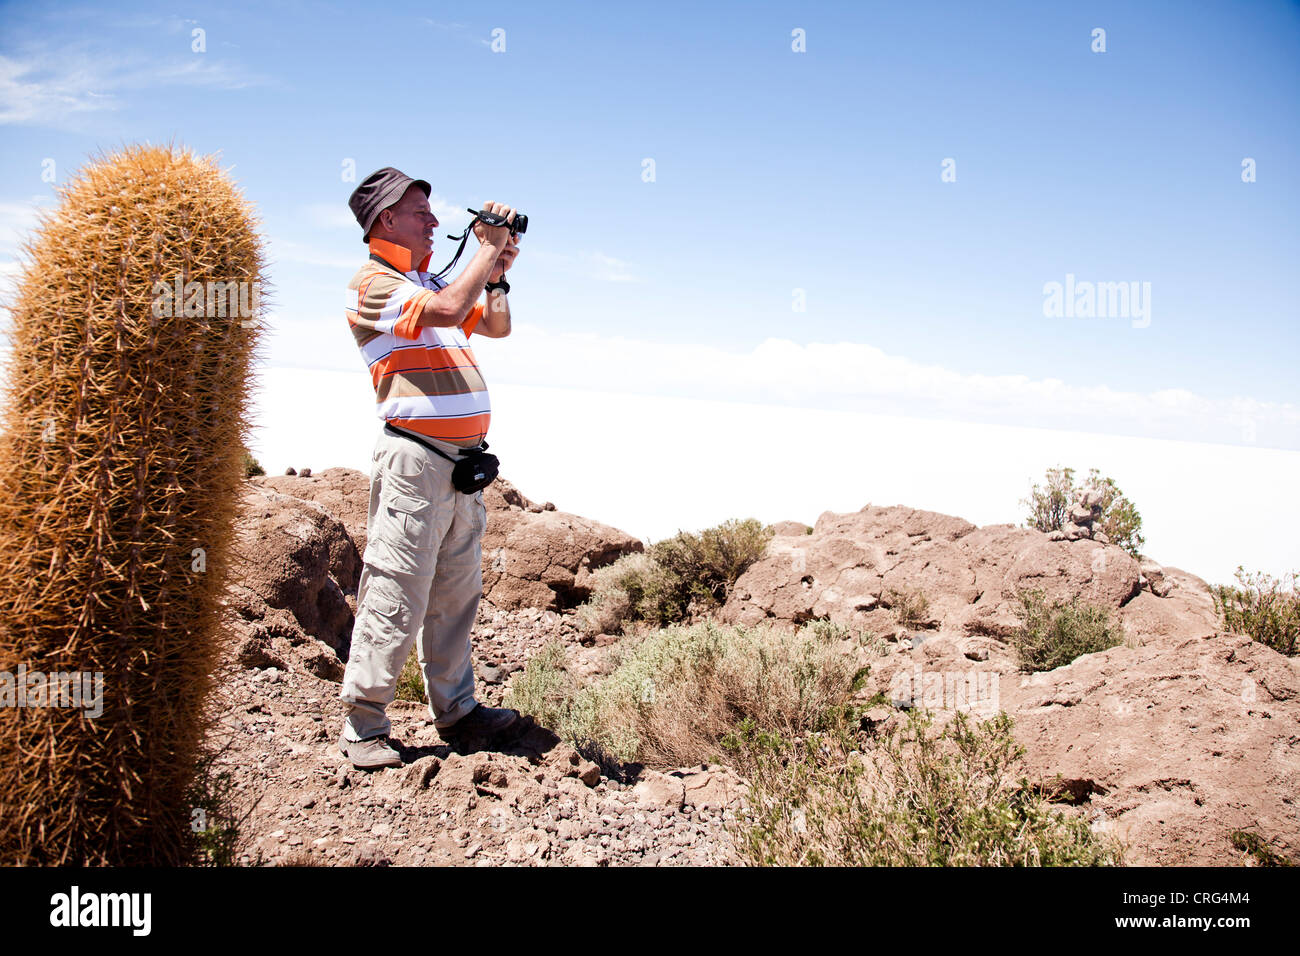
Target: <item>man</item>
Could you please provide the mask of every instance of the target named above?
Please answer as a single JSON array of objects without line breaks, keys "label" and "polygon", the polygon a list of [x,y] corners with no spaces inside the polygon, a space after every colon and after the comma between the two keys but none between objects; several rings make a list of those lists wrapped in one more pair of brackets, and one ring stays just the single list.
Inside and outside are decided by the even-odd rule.
[{"label": "man", "polygon": [[[385,713],[412,645],[415,641],[430,709],[441,738],[452,743],[469,739],[499,742],[523,725],[517,711],[486,707],[475,700],[470,635],[481,594],[481,539],[487,520],[481,491],[465,495],[451,484],[454,462],[464,449],[481,448],[490,422],[489,396],[468,341],[470,333],[499,338],[510,334],[511,318],[504,277],[519,252],[507,226],[473,225],[479,246],[473,259],[450,285],[429,275],[433,231],[439,224],[429,207],[430,184],[387,166],[366,178],[348,199],[370,253],[348,286],[347,318],[376,390],[378,416],[386,421],[373,453],[367,534],[352,642],[340,696],[346,707],[339,747],[358,769],[401,766],[401,758],[389,741],[390,723]],[[514,210],[491,201],[482,208],[513,221]],[[486,303],[477,302],[487,283]]]}]

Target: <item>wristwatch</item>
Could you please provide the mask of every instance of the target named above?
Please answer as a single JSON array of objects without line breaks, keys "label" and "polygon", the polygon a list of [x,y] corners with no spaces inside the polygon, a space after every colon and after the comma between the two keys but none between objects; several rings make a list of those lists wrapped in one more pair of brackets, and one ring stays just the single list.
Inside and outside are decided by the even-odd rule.
[{"label": "wristwatch", "polygon": [[508,283],[503,276],[501,279],[495,282],[490,282],[486,284],[485,288],[488,292],[499,290],[508,294],[511,288],[509,283]]}]

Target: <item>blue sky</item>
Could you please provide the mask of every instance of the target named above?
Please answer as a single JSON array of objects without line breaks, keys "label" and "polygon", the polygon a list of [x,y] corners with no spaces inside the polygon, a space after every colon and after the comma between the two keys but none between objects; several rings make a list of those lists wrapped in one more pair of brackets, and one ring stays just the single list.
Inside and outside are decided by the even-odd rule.
[{"label": "blue sky", "polygon": [[[60,181],[97,151],[133,141],[175,141],[220,157],[260,210],[274,265],[273,364],[362,370],[341,314],[341,291],[363,255],[343,173],[393,165],[432,182],[439,210],[506,200],[533,217],[511,280],[517,337],[478,346],[487,381],[724,398],[1300,449],[1297,401],[1300,124],[1300,7],[1292,3],[1041,3],[516,4],[0,4],[0,266],[12,275],[14,246],[36,207],[55,201],[41,163],[52,158]],[[1043,286],[1070,274],[1083,281],[1150,283],[1150,319],[1045,317]],[[448,216],[433,258],[444,264],[467,216]],[[1241,162],[1255,159],[1258,181],[1242,183]],[[806,53],[792,51],[793,29],[806,31]],[[943,160],[955,160],[956,182],[941,182]],[[1094,28],[1106,30],[1106,52],[1092,51]],[[496,28],[504,30],[505,52],[490,48]],[[204,30],[205,51],[192,51],[194,29]],[[654,160],[654,182],[643,180],[643,160]]]}]

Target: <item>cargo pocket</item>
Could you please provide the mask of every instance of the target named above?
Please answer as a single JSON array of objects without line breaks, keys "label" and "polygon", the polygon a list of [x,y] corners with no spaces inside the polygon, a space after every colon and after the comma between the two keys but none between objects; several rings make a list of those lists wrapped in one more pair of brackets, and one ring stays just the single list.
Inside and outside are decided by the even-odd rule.
[{"label": "cargo pocket", "polygon": [[419,494],[417,489],[406,486],[389,474],[385,477],[377,507],[377,531],[368,541],[364,560],[381,569],[397,573],[431,574],[436,557],[435,539],[438,510],[434,502]]},{"label": "cargo pocket", "polygon": [[395,531],[400,531],[404,540],[417,550],[427,549],[433,525],[434,507],[429,500],[395,490],[392,494],[382,496],[381,505],[387,509],[391,525]]},{"label": "cargo pocket", "polygon": [[375,647],[385,647],[395,642],[400,643],[405,636],[409,627],[409,617],[404,596],[396,584],[382,578],[375,578],[369,585],[360,617],[359,627],[361,640]]},{"label": "cargo pocket", "polygon": [[487,513],[482,491],[480,490],[474,494],[472,503],[474,519],[474,529],[476,533],[480,535],[485,531],[487,523]]}]

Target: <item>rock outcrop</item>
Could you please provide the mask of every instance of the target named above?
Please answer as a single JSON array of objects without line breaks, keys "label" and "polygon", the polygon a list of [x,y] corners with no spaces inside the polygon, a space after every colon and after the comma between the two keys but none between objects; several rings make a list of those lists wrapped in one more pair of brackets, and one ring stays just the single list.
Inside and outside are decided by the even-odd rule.
[{"label": "rock outcrop", "polygon": [[[590,596],[591,572],[627,553],[644,549],[642,541],[606,524],[559,511],[552,502],[538,503],[526,497],[508,481],[500,477],[483,491],[489,520],[483,538],[484,599],[496,607],[509,610],[522,608],[561,609],[575,606]],[[256,478],[252,482],[281,493],[322,505],[342,522],[358,553],[364,556],[370,487],[368,476],[352,469],[330,468],[316,474]]]},{"label": "rock outcrop", "polygon": [[[925,706],[946,718],[961,709],[984,717],[1000,709],[1013,716],[1031,777],[1049,784],[1058,777],[1096,827],[1113,832],[1126,842],[1130,862],[1145,864],[1221,864],[1241,859],[1230,843],[1230,832],[1240,828],[1263,835],[1275,851],[1300,859],[1300,813],[1293,798],[1300,784],[1300,663],[1244,636],[1222,633],[1207,582],[1187,572],[1142,561],[1094,536],[1057,537],[1004,524],[979,528],[954,517],[906,508],[867,507],[856,513],[821,515],[812,534],[776,535],[765,557],[741,576],[721,614],[741,625],[763,621],[793,626],[818,617],[874,633],[882,640],[865,694],[882,693],[902,706]],[[1127,643],[1045,673],[1024,674],[1008,639],[1019,623],[1016,591],[1037,588],[1051,601],[1076,597],[1112,610],[1127,634]],[[886,708],[876,720],[895,719]]]},{"label": "rock outcrop", "polygon": [[591,596],[591,573],[625,554],[644,550],[642,541],[608,525],[556,510],[552,503],[538,504],[526,498],[510,483],[499,479],[486,489],[484,495],[488,511],[488,523],[483,539],[483,569],[485,600],[500,608],[568,609],[576,606]]},{"label": "rock outcrop", "polygon": [[912,625],[962,634],[1006,637],[1017,624],[1017,591],[1039,589],[1048,600],[1075,597],[1119,610],[1139,593],[1140,564],[1122,548],[1089,540],[1053,541],[1040,532],[1011,525],[975,526],[959,518],[906,507],[867,507],[849,514],[823,513],[811,533],[777,534],[769,545],[767,555],[739,577],[720,615],[724,621],[747,624],[769,619],[799,624],[812,619],[826,619],[853,627],[881,632],[897,630],[899,621],[892,609],[899,602],[924,603],[924,618]]},{"label": "rock outcrop", "polygon": [[[727,623],[789,626],[824,618],[876,636],[869,649],[847,640],[844,653],[869,653],[871,669],[863,693],[893,700],[868,714],[874,728],[901,719],[901,707],[925,706],[944,720],[961,710],[1012,715],[1030,779],[1061,789],[1094,826],[1123,839],[1129,862],[1160,865],[1241,863],[1230,832],[1255,832],[1281,855],[1300,859],[1300,817],[1293,798],[1300,783],[1300,664],[1248,638],[1222,632],[1208,585],[1193,574],[1133,556],[1093,534],[1057,537],[1009,525],[977,527],[959,518],[910,508],[867,506],[856,513],[824,513],[811,531],[799,522],[780,522],[764,556],[740,577],[718,615]],[[539,729],[525,746],[502,754],[456,754],[440,742],[423,705],[397,702],[390,709],[408,766],[378,775],[356,775],[330,745],[340,714],[336,692],[349,639],[368,499],[368,478],[344,468],[249,481],[240,540],[244,563],[229,602],[237,613],[227,725],[249,763],[235,768],[240,786],[258,802],[247,859],[427,863],[733,863],[722,823],[743,804],[744,783],[723,766],[661,772],[639,767],[618,780]],[[530,500],[502,479],[484,493],[490,518],[484,541],[484,598],[472,638],[481,700],[497,705],[510,679],[549,640],[580,641],[571,607],[585,596],[591,570],[643,545],[620,531]],[[1049,600],[1081,599],[1112,610],[1128,635],[1126,643],[1041,674],[1021,671],[1012,643],[1025,589],[1040,589]]]}]

